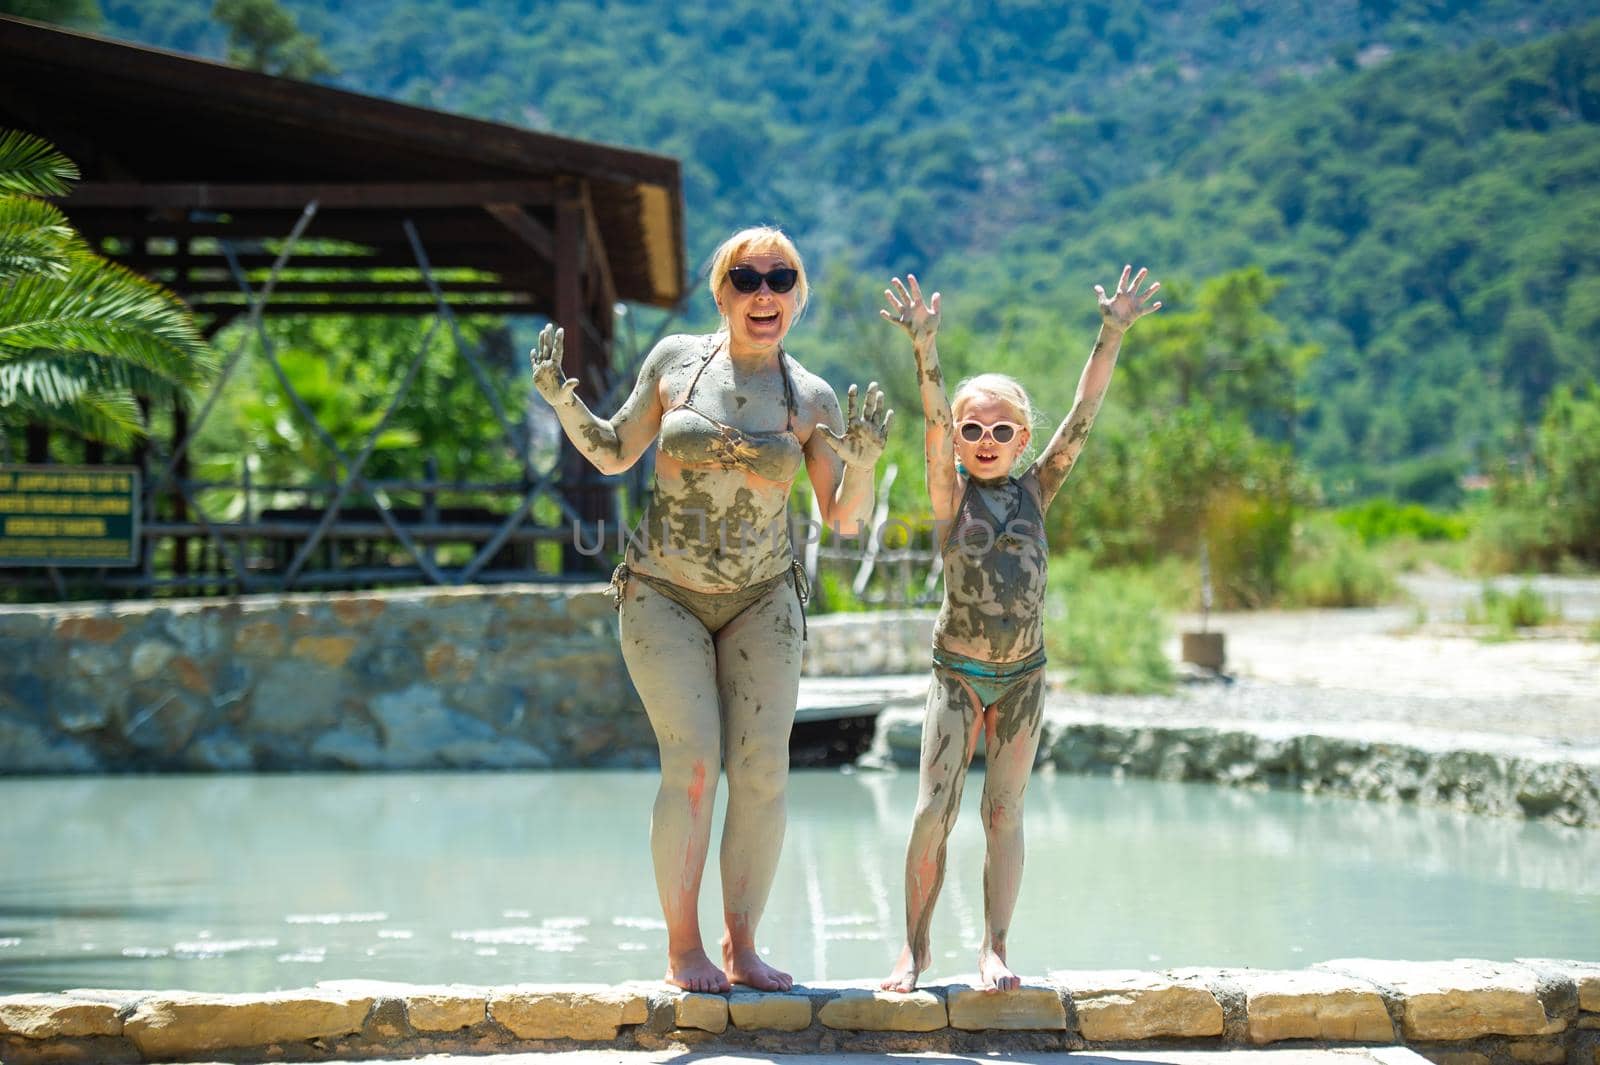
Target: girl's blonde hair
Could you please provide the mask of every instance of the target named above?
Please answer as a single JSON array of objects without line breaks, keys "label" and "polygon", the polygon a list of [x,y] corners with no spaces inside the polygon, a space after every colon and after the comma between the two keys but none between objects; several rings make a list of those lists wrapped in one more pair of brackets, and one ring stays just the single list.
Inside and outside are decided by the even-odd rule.
[{"label": "girl's blonde hair", "polygon": [[1012,407],[1020,423],[1033,430],[1033,412],[1030,398],[1020,383],[1008,375],[997,373],[984,373],[964,380],[959,383],[951,401],[952,414],[959,420],[961,407],[966,403],[983,396],[997,399]]},{"label": "girl's blonde hair", "polygon": [[757,253],[775,253],[784,257],[799,274],[794,290],[796,320],[802,315],[808,299],[809,289],[805,265],[794,243],[781,229],[771,226],[755,226],[738,231],[724,241],[712,255],[708,276],[709,285],[714,301],[718,301],[723,285],[727,284],[727,272],[740,258]]}]

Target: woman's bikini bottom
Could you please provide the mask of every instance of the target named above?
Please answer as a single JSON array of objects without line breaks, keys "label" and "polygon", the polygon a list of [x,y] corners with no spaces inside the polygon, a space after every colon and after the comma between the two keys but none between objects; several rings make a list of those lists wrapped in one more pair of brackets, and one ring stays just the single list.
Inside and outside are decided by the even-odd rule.
[{"label": "woman's bikini bottom", "polygon": [[734,591],[715,593],[685,588],[669,581],[632,570],[626,563],[617,566],[612,575],[611,586],[615,605],[620,609],[627,581],[635,578],[682,607],[702,624],[708,633],[715,634],[785,581],[793,581],[802,609],[802,640],[805,640],[804,607],[809,599],[809,590],[798,560],[789,569],[773,577]]}]

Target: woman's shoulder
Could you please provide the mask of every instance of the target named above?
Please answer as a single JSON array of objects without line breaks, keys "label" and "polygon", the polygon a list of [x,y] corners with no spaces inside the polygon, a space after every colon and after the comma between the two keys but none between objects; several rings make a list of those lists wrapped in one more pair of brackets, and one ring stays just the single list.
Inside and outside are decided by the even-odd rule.
[{"label": "woman's shoulder", "polygon": [[798,400],[805,404],[839,405],[839,397],[831,385],[821,376],[809,370],[791,355],[785,352],[783,356],[785,370],[790,375]]},{"label": "woman's shoulder", "polygon": [[657,373],[696,366],[703,360],[711,348],[715,338],[715,334],[671,334],[659,340],[647,355],[641,372],[653,371]]}]

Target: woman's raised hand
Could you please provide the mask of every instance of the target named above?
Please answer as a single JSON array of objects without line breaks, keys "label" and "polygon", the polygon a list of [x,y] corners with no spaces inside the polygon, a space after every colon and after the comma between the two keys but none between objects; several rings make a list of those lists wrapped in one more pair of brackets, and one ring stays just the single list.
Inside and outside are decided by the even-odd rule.
[{"label": "woman's raised hand", "polygon": [[892,409],[885,410],[883,393],[876,382],[871,382],[858,415],[856,410],[857,386],[852,384],[848,391],[844,434],[838,434],[822,423],[816,424],[816,430],[846,465],[860,467],[874,467],[885,449]]},{"label": "woman's raised hand", "polygon": [[1160,288],[1160,282],[1153,282],[1141,295],[1138,291],[1143,284],[1148,271],[1141,267],[1130,283],[1131,265],[1125,265],[1114,295],[1108,298],[1102,286],[1095,284],[1094,289],[1098,298],[1099,308],[1104,324],[1120,331],[1125,331],[1138,319],[1159,309],[1163,305],[1158,301],[1146,307],[1148,302]]},{"label": "woman's raised hand", "polygon": [[896,323],[906,330],[918,347],[935,337],[940,321],[940,294],[935,292],[928,303],[923,302],[920,286],[915,276],[907,274],[909,288],[897,277],[892,279],[893,290],[885,289],[884,293],[888,307],[879,311],[886,320]]},{"label": "woman's raised hand", "polygon": [[553,405],[570,395],[578,387],[579,379],[567,377],[562,367],[564,344],[564,330],[556,327],[553,323],[545,326],[539,335],[537,347],[530,351],[534,386],[541,396]]}]

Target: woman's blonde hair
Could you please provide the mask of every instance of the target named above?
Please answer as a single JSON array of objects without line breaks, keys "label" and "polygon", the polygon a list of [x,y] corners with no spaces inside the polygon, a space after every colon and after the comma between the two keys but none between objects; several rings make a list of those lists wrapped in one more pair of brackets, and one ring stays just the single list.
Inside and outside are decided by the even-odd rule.
[{"label": "woman's blonde hair", "polygon": [[807,303],[809,291],[806,267],[794,243],[781,229],[771,226],[755,226],[738,231],[724,241],[712,255],[708,276],[709,285],[714,301],[718,301],[723,285],[728,283],[727,275],[730,268],[745,256],[760,253],[775,253],[784,257],[790,266],[798,272],[798,279],[793,290],[795,297],[795,318],[799,319]]},{"label": "woman's blonde hair", "polygon": [[1033,425],[1033,412],[1030,398],[1020,383],[1008,375],[997,373],[984,373],[964,380],[959,383],[951,401],[952,414],[959,420],[960,410],[964,404],[982,396],[998,399],[1012,407],[1020,422],[1031,430]]}]

